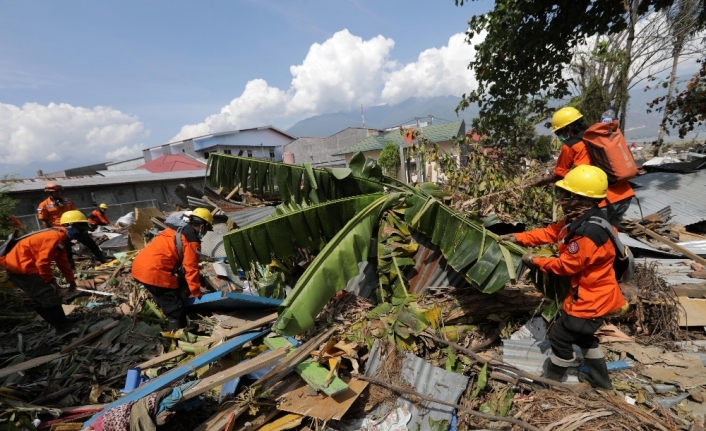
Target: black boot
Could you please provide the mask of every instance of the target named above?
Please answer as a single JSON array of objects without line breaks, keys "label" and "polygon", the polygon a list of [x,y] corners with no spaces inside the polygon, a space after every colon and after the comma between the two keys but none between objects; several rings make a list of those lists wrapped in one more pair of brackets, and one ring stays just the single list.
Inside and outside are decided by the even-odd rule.
[{"label": "black boot", "polygon": [[103,264],[109,261],[105,256],[102,250],[97,244],[94,243],[88,246],[91,252],[94,256],[96,260]]},{"label": "black boot", "polygon": [[584,365],[589,369],[590,375],[579,371],[578,377],[580,381],[588,383],[594,387],[609,390],[613,389],[611,380],[609,376],[606,362],[604,357],[602,358],[584,358]]},{"label": "black boot", "polygon": [[556,381],[562,381],[569,367],[565,367],[554,364],[550,359],[547,363],[547,368],[544,374],[545,378]]},{"label": "black boot", "polygon": [[71,323],[66,316],[62,307],[59,305],[48,308],[40,307],[36,308],[37,313],[48,323],[54,327],[57,335],[64,334],[78,327],[75,323]]},{"label": "black boot", "polygon": [[170,318],[168,320],[168,330],[171,331],[175,331],[183,328],[186,327],[186,317],[178,319]]}]

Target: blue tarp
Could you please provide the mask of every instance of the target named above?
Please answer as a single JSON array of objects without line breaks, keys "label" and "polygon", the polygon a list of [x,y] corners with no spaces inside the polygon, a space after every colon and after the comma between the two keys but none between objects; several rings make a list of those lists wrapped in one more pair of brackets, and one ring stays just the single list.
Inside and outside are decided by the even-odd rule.
[{"label": "blue tarp", "polygon": [[226,311],[232,311],[242,309],[259,309],[276,308],[282,303],[282,299],[275,299],[236,293],[228,293],[216,292],[203,295],[199,299],[193,298],[187,298],[183,301],[185,306],[191,311],[203,312]]}]

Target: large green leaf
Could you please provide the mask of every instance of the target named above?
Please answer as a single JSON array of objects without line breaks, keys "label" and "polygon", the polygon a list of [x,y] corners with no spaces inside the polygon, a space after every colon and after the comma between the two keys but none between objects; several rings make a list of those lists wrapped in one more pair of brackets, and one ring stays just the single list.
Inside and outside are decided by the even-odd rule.
[{"label": "large green leaf", "polygon": [[224,236],[224,246],[233,260],[229,260],[234,271],[238,268],[249,270],[251,261],[266,265],[274,258],[281,259],[294,256],[299,249],[306,249],[311,252],[318,252],[323,244],[334,238],[338,231],[358,213],[383,196],[377,193],[332,201],[317,205],[303,206],[292,203],[281,206],[277,209],[278,214],[242,229],[233,230]]},{"label": "large green leaf", "polygon": [[417,194],[408,198],[408,207],[405,213],[405,219],[410,227],[424,234],[441,249],[443,255],[453,269],[463,275],[466,280],[477,289],[489,293],[499,290],[511,279],[522,273],[523,265],[521,259],[524,249],[516,244],[508,243],[497,243],[497,235],[486,230],[482,223],[469,219],[432,197],[428,192],[424,195]]},{"label": "large green leaf", "polygon": [[373,236],[382,212],[394,205],[398,205],[403,194],[395,193],[384,196],[377,196],[376,200],[354,216],[323,249],[300,277],[293,290],[280,307],[280,315],[274,327],[277,332],[290,335],[298,334],[314,326],[314,319],[332,297],[346,286],[349,280],[359,274],[358,262],[367,261]]},{"label": "large green leaf", "polygon": [[[233,187],[240,185],[242,192],[249,191],[262,197],[267,192],[269,198],[274,198],[275,188],[282,202],[290,202],[316,204],[346,197],[359,196],[383,191],[383,176],[373,161],[364,162],[362,168],[324,169],[313,168],[309,165],[305,166],[292,165],[264,160],[214,153],[210,153],[208,163],[210,185],[214,187]],[[357,160],[364,157],[361,153]]]}]

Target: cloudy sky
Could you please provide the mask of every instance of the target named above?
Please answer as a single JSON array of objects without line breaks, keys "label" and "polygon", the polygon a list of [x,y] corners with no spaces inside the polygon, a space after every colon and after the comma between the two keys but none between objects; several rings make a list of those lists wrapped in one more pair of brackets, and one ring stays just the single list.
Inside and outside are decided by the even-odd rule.
[{"label": "cloudy sky", "polygon": [[460,95],[474,86],[474,79],[466,68],[474,49],[463,41],[467,18],[490,8],[493,2],[486,0],[455,7],[454,1],[386,0],[213,1],[209,2],[169,1],[72,2],[0,0],[0,175],[27,165],[49,169],[139,156],[142,148],[212,132],[271,124],[284,128],[307,116],[387,103],[393,104],[414,96]]}]

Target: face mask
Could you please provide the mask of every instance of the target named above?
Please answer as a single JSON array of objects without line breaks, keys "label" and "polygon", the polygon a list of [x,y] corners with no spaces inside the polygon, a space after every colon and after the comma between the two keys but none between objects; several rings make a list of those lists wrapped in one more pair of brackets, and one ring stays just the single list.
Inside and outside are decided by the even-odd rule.
[{"label": "face mask", "polygon": [[567,139],[566,137],[562,136],[558,136],[559,141],[562,143],[566,143]]}]

